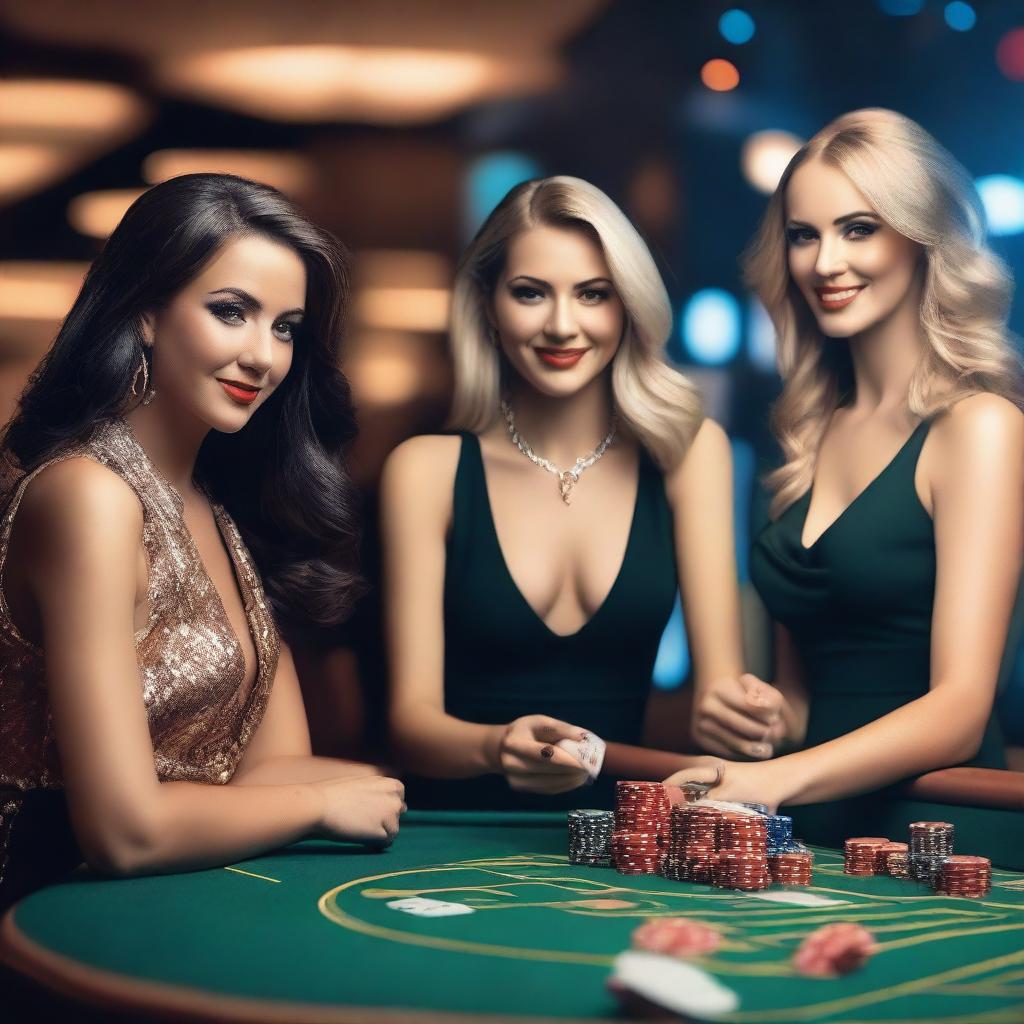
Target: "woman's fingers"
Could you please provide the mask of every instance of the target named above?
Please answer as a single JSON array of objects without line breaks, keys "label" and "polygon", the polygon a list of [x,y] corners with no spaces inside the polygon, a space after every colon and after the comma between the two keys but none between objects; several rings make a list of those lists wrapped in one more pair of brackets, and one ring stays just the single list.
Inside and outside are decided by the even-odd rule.
[{"label": "woman's fingers", "polygon": [[698,728],[703,728],[709,720],[713,722],[723,731],[735,737],[737,741],[762,741],[777,720],[777,716],[773,714],[764,720],[752,717],[743,710],[737,710],[718,699],[710,699],[698,712]]}]

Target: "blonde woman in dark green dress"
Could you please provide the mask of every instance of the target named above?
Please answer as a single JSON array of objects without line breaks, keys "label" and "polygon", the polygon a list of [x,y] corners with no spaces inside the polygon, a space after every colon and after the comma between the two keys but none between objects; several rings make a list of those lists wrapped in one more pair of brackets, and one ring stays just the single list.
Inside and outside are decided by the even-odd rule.
[{"label": "blonde woman in dark green dress", "polygon": [[[723,429],[703,416],[697,388],[664,359],[672,309],[655,264],[639,234],[609,197],[585,181],[561,176],[519,185],[492,213],[464,254],[455,281],[451,326],[455,371],[454,434],[415,437],[396,448],[384,470],[381,495],[391,681],[391,735],[397,756],[417,778],[407,780],[410,805],[525,808],[608,804],[614,776],[656,779],[689,764],[688,779],[715,777],[697,758],[639,749],[658,642],[679,588],[683,597],[697,678],[710,683],[742,672],[732,519],[730,447]],[[572,793],[588,776],[579,760],[556,744],[588,730],[610,742],[596,792]],[[686,743],[688,721],[678,722],[679,743]]]},{"label": "blonde woman in dark green dress", "polygon": [[[966,171],[918,125],[893,111],[863,110],[838,118],[800,150],[784,173],[747,257],[746,274],[776,324],[784,389],[773,416],[785,463],[769,477],[772,520],[753,544],[751,575],[775,622],[774,721],[763,719],[767,745],[798,751],[757,764],[728,763],[717,796],[777,805],[819,805],[804,817],[806,838],[835,842],[871,822],[878,835],[879,801],[841,802],[934,769],[961,764],[1004,767],[992,706],[1021,571],[1024,542],[1024,438],[1019,362],[1004,330],[1012,284],[1006,270],[984,244],[981,202]],[[713,741],[729,736],[729,721],[707,717]]]}]

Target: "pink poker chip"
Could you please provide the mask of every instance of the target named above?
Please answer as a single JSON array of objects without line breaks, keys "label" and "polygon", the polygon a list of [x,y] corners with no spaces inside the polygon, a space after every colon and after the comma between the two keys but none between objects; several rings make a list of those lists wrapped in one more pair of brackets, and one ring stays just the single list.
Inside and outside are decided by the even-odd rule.
[{"label": "pink poker chip", "polygon": [[638,950],[685,959],[714,952],[722,942],[722,934],[711,926],[682,917],[652,919],[635,929],[632,935],[632,947]]},{"label": "pink poker chip", "polygon": [[863,966],[876,950],[875,937],[865,927],[852,923],[838,923],[823,926],[810,934],[801,944],[791,960],[797,971],[805,976],[818,977],[832,977],[848,973]]}]

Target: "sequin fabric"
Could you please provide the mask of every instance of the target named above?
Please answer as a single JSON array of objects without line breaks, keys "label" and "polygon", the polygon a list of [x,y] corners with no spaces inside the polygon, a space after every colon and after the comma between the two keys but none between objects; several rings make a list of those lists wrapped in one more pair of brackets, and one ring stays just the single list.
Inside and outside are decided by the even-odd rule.
[{"label": "sequin fabric", "polygon": [[[123,419],[104,423],[86,443],[37,468],[31,475],[13,479],[10,463],[0,474],[0,581],[15,515],[29,481],[52,462],[83,455],[104,465],[126,481],[138,497],[143,511],[143,541],[148,559],[148,622],[134,635],[142,688],[159,780],[223,784],[229,782],[266,708],[279,656],[279,638],[256,569],[234,523],[221,505],[211,501],[216,522],[233,564],[257,658],[255,681],[246,686],[244,654],[216,589],[206,571],[184,519],[182,498],[155,468]],[[33,789],[62,789],[62,780],[47,697],[42,651],[21,635],[12,620],[0,585],[0,868],[5,860],[10,832],[16,818],[19,795]]]}]

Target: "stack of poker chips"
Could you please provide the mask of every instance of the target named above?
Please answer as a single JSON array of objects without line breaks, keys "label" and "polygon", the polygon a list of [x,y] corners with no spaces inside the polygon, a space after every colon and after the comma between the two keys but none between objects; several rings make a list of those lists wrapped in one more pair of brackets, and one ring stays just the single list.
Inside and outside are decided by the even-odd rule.
[{"label": "stack of poker chips", "polygon": [[791,816],[776,814],[765,816],[767,827],[767,844],[769,856],[786,851],[794,845],[792,829],[793,824]]},{"label": "stack of poker chips", "polygon": [[899,842],[890,842],[875,848],[874,874],[879,875],[894,875],[893,867],[890,863],[890,857],[896,854],[895,867],[896,873],[893,877],[907,877],[907,864],[908,844]]},{"label": "stack of poker chips", "polygon": [[675,806],[671,808],[669,837],[665,857],[662,863],[662,874],[667,878],[678,881],[690,881],[708,884],[712,883],[714,866],[717,860],[717,826],[722,814],[718,809],[697,804]]},{"label": "stack of poker chips", "polygon": [[858,837],[845,840],[844,848],[844,874],[867,876],[875,874],[876,852],[879,848],[888,844],[889,840],[883,837]]},{"label": "stack of poker chips", "polygon": [[954,826],[947,822],[920,821],[910,824],[910,839],[908,861],[909,877],[925,884],[935,887],[942,862],[953,853]]},{"label": "stack of poker chips", "polygon": [[795,846],[791,849],[782,851],[769,855],[768,860],[769,869],[772,881],[778,884],[787,885],[809,886],[812,882],[813,866],[813,854],[808,850]]},{"label": "stack of poker chips", "polygon": [[662,844],[668,842],[670,805],[667,792],[661,783],[640,781],[619,781],[616,785],[616,803],[614,815],[614,828],[611,839],[613,861],[617,870],[624,874],[654,874],[659,871],[663,853]]},{"label": "stack of poker chips", "polygon": [[717,824],[718,855],[713,874],[713,884],[717,887],[751,891],[767,888],[771,883],[768,861],[767,844],[767,822],[765,817],[759,814],[725,813]]},{"label": "stack of poker chips", "polygon": [[951,855],[944,859],[938,870],[935,888],[938,894],[976,898],[986,896],[991,892],[991,863],[988,858],[977,856]]},{"label": "stack of poker chips", "polygon": [[613,812],[605,810],[580,809],[568,812],[568,850],[570,863],[575,865],[598,866],[611,866],[612,860],[611,838],[613,829]]}]

